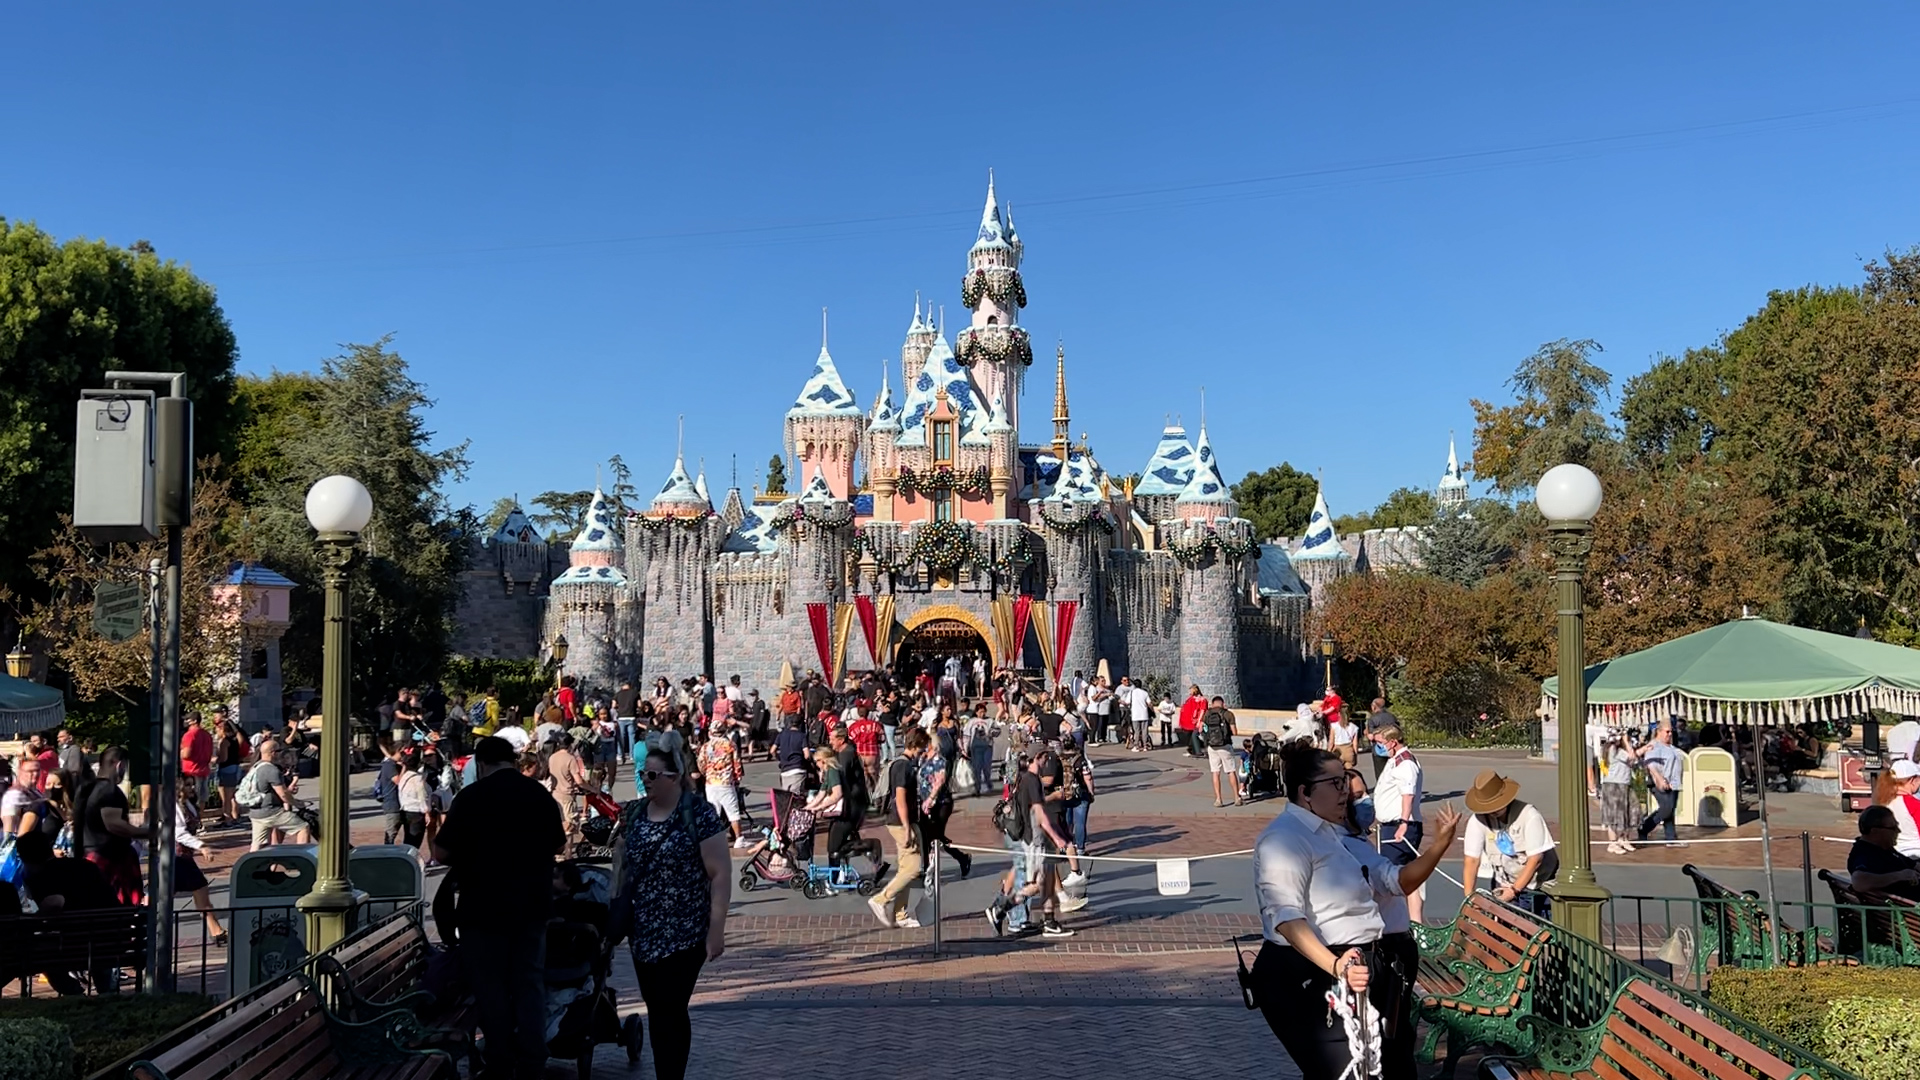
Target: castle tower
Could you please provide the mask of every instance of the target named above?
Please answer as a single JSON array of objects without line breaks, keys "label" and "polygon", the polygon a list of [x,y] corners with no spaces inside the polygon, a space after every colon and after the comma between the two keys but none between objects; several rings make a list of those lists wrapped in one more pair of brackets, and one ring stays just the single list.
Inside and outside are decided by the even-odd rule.
[{"label": "castle tower", "polygon": [[517,587],[524,586],[528,595],[533,595],[538,585],[547,575],[547,543],[516,502],[490,542],[507,596],[513,595]]},{"label": "castle tower", "polygon": [[614,503],[596,486],[584,521],[569,550],[569,568],[553,580],[548,615],[548,640],[563,634],[570,645],[561,673],[573,676],[587,687],[612,688],[626,671],[620,604],[628,582],[623,568],[624,546],[614,515]]},{"label": "castle tower", "polygon": [[1436,504],[1441,511],[1456,512],[1464,508],[1468,500],[1468,485],[1458,460],[1453,436],[1450,431],[1447,465],[1436,491]]},{"label": "castle tower", "polygon": [[904,386],[911,388],[924,367],[937,334],[931,306],[922,320],[920,297],[916,295],[913,319],[908,329],[901,353]]},{"label": "castle tower", "polygon": [[1353,559],[1341,545],[1326,503],[1323,484],[1317,492],[1306,533],[1299,548],[1291,554],[1290,559],[1297,573],[1309,587],[1313,604],[1317,605],[1323,602],[1326,587],[1353,569]]},{"label": "castle tower", "polygon": [[1019,400],[1025,369],[1034,362],[1029,334],[1018,325],[1018,311],[1028,303],[1019,270],[1024,248],[1013,226],[1010,208],[1003,219],[991,176],[978,236],[968,255],[968,271],[963,281],[962,300],[971,311],[970,325],[956,336],[954,350],[958,362],[974,371],[984,399],[1005,402],[1007,422],[1019,430]]},{"label": "castle tower", "polygon": [[[786,656],[798,671],[819,667],[807,606],[810,602],[834,605],[847,599],[847,557],[851,548],[853,515],[848,499],[834,492],[825,478],[817,471],[796,503],[797,520],[784,531],[784,547],[788,558],[785,632],[782,646],[790,655]],[[858,648],[850,647],[850,655],[857,655]]]},{"label": "castle tower", "polygon": [[[880,392],[868,417],[866,450],[870,485],[874,492],[873,515],[876,520],[888,521],[893,519],[893,498],[896,488],[896,444],[901,428],[887,374],[883,367],[883,380]],[[915,323],[919,322],[917,301]]]},{"label": "castle tower", "polygon": [[1203,423],[1195,449],[1193,474],[1175,501],[1175,519],[1161,523],[1162,534],[1182,566],[1179,620],[1181,666],[1184,680],[1198,684],[1207,696],[1221,695],[1230,706],[1241,703],[1239,609],[1252,556],[1258,550],[1251,522],[1238,517],[1230,492],[1223,479]]},{"label": "castle tower", "polygon": [[1185,489],[1195,470],[1195,453],[1184,428],[1177,424],[1167,424],[1153,454],[1142,473],[1142,479],[1133,487],[1133,499],[1142,519],[1155,523],[1174,517],[1175,501]]},{"label": "castle tower", "polygon": [[991,465],[989,476],[990,495],[994,519],[1007,520],[1013,517],[1010,495],[1014,482],[1013,467],[1017,451],[1017,434],[1006,418],[1005,403],[997,399],[990,403],[988,421],[980,428],[981,432],[990,442]]},{"label": "castle tower", "polygon": [[725,528],[684,468],[683,458],[677,457],[672,471],[647,511],[628,519],[629,568],[638,578],[646,625],[639,649],[641,661],[639,675],[648,680],[659,674],[677,682],[681,678],[709,671],[711,652],[711,618],[708,595],[711,566]]},{"label": "castle tower", "polygon": [[785,418],[785,442],[788,455],[798,461],[801,476],[814,472],[825,475],[827,484],[837,497],[847,499],[854,493],[854,463],[864,434],[865,416],[837,370],[826,346],[823,318],[823,341],[812,372]]}]

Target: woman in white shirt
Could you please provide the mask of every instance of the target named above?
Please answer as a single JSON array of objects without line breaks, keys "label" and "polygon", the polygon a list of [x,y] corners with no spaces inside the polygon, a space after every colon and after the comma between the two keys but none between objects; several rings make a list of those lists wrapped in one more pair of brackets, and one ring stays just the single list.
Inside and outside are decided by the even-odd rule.
[{"label": "woman in white shirt", "polygon": [[1349,770],[1354,768],[1357,760],[1356,741],[1358,734],[1358,725],[1343,717],[1340,722],[1328,724],[1328,734],[1331,750]]},{"label": "woman in white shirt", "polygon": [[1376,888],[1391,896],[1402,892],[1398,875],[1377,875],[1348,852],[1345,841],[1349,797],[1347,771],[1331,752],[1297,744],[1282,751],[1282,775],[1290,804],[1257,838],[1254,861],[1255,890],[1265,938],[1252,968],[1252,991],[1262,1014],[1306,1080],[1337,1080],[1353,1062],[1345,1027],[1331,1015],[1326,995],[1337,983],[1344,993],[1363,994],[1372,1008],[1390,1016],[1399,1003],[1390,999],[1394,980],[1374,978],[1374,972],[1389,960],[1380,944],[1386,926],[1376,898]]},{"label": "woman in white shirt", "polygon": [[1895,848],[1901,854],[1913,858],[1920,858],[1920,764],[1908,759],[1900,759],[1893,762],[1889,772],[1893,782],[1893,792],[1885,803],[1892,811],[1900,829]]}]

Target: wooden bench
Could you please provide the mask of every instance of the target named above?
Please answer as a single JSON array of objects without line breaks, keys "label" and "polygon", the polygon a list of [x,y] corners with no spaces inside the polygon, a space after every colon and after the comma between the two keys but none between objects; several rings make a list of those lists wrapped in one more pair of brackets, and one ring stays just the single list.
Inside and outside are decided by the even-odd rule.
[{"label": "wooden bench", "polygon": [[18,917],[0,923],[0,988],[15,980],[45,973],[59,975],[125,968],[145,969],[150,908],[142,906],[112,908]]},{"label": "wooden bench", "polygon": [[133,1063],[127,1070],[132,1080],[453,1080],[457,1075],[452,1059],[445,1051],[407,1048],[421,1037],[416,1019],[402,1009],[365,1022],[352,1022],[330,1015],[315,984],[296,972],[208,1014],[158,1044],[165,1048]]},{"label": "wooden bench", "polygon": [[1810,1056],[1792,1062],[1764,1048],[1715,1017],[1648,981],[1636,979],[1621,988],[1604,1018],[1584,1028],[1565,1028],[1538,1017],[1527,1017],[1528,1026],[1535,1029],[1535,1049],[1524,1058],[1488,1057],[1481,1062],[1481,1076],[1489,1080],[1675,1080],[1698,1077],[1704,1080],[1792,1080],[1799,1077],[1837,1077],[1846,1075]]},{"label": "wooden bench", "polygon": [[1818,875],[1829,887],[1836,905],[1837,947],[1842,954],[1878,966],[1920,966],[1920,906],[1904,898],[1862,893],[1854,890],[1849,874],[1822,869]]},{"label": "wooden bench", "polygon": [[1465,902],[1438,949],[1429,948],[1439,935],[1426,932],[1416,981],[1420,1017],[1430,1023],[1421,1053],[1431,1061],[1443,1031],[1447,1036],[1448,1052],[1444,1073],[1449,1075],[1462,1052],[1470,1045],[1492,1045],[1520,1051],[1528,1048],[1531,1040],[1515,1021],[1527,1011],[1536,980],[1536,969],[1547,935],[1546,927],[1531,916],[1478,891]]}]

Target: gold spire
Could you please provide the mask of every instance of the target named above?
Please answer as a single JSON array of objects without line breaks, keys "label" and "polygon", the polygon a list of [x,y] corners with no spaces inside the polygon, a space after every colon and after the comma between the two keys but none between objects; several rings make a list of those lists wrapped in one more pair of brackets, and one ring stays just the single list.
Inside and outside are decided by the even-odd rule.
[{"label": "gold spire", "polygon": [[1070,418],[1064,370],[1064,344],[1057,345],[1056,388],[1053,419],[1055,428],[1054,439],[1054,453],[1057,459],[1063,463],[1066,461],[1069,438],[1068,433]]}]

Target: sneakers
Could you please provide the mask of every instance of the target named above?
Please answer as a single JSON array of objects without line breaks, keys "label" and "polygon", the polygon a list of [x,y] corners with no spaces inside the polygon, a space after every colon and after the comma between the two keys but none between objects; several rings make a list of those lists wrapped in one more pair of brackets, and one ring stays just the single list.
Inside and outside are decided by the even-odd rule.
[{"label": "sneakers", "polygon": [[884,927],[891,928],[896,927],[896,922],[890,910],[882,904],[879,898],[868,899],[868,907]]},{"label": "sneakers", "polygon": [[969,876],[973,861],[970,855],[964,852],[955,852],[959,865],[959,877],[963,880]]},{"label": "sneakers", "polygon": [[1071,887],[1083,883],[1087,880],[1085,873],[1077,870],[1072,870],[1067,873],[1062,880],[1063,886]]},{"label": "sneakers", "polygon": [[1041,927],[1030,922],[1012,931],[1013,936],[1017,938],[1024,938],[1038,936],[1043,932]]},{"label": "sneakers", "polygon": [[744,835],[735,839],[732,845],[733,849],[747,849],[753,847],[756,841]]},{"label": "sneakers", "polygon": [[1063,938],[1073,936],[1075,931],[1064,927],[1055,920],[1049,919],[1043,923],[1040,931],[1043,936],[1050,938]]},{"label": "sneakers", "polygon": [[1086,907],[1090,899],[1084,895],[1075,897],[1063,892],[1056,895],[1055,902],[1056,908],[1063,913],[1068,913],[1080,910]]},{"label": "sneakers", "polygon": [[913,929],[922,928],[922,924],[914,916],[908,915],[902,917],[893,924],[897,928],[904,928]]},{"label": "sneakers", "polygon": [[1005,931],[1005,921],[1007,910],[1004,896],[997,898],[987,906],[984,912],[986,918],[995,935],[1000,937]]}]

